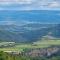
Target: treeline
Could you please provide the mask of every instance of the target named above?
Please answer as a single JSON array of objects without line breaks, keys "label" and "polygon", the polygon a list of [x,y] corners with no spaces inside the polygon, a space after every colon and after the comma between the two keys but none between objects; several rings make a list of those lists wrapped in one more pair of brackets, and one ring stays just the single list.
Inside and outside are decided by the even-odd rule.
[{"label": "treeline", "polygon": [[19,55],[14,55],[6,53],[2,51],[0,53],[0,60],[60,60],[60,56],[55,56],[47,58],[48,57],[30,57]]}]

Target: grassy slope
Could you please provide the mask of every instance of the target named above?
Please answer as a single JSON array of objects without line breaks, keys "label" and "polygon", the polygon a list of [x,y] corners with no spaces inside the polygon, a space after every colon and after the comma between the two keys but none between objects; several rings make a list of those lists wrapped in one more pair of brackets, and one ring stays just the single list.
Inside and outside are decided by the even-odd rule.
[{"label": "grassy slope", "polygon": [[23,49],[28,48],[43,48],[48,47],[52,45],[60,45],[60,40],[43,40],[35,42],[32,44],[20,44],[16,45],[13,47],[0,48],[0,51],[23,51]]}]

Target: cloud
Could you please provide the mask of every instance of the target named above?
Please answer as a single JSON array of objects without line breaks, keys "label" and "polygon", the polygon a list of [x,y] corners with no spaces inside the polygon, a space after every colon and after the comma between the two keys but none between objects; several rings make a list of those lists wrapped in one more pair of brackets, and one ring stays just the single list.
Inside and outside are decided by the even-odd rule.
[{"label": "cloud", "polygon": [[45,7],[49,8],[53,8],[51,7],[57,8],[55,7],[60,7],[60,1],[56,0],[58,1],[54,0],[49,0],[51,1],[47,0],[44,0],[40,1],[38,3],[38,0],[36,5],[38,5],[36,6],[47,8]]},{"label": "cloud", "polygon": [[60,1],[58,0],[49,0],[51,1],[47,0],[43,0],[37,3],[38,10],[39,9],[60,9]]},{"label": "cloud", "polygon": [[3,9],[7,10],[5,9],[10,10],[8,9],[13,10],[34,10],[47,9],[60,9],[60,1],[58,0],[0,0],[0,10]]},{"label": "cloud", "polygon": [[22,4],[30,4],[31,2],[31,0],[0,0],[0,4],[13,4],[11,3],[15,4],[13,3],[17,4],[15,3]]},{"label": "cloud", "polygon": [[48,3],[48,7],[52,8],[56,8],[60,7],[60,3],[58,2],[54,2],[56,1],[53,2],[49,4]]},{"label": "cloud", "polygon": [[0,10],[30,10],[31,8],[32,7],[28,6],[32,4],[32,0],[0,0]]}]

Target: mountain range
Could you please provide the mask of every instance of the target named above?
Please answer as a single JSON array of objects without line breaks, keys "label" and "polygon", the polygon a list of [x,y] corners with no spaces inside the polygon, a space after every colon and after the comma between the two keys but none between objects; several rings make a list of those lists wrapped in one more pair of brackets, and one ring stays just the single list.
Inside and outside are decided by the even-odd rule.
[{"label": "mountain range", "polygon": [[14,24],[8,25],[0,25],[0,40],[3,41],[8,41],[21,42],[30,42],[37,41],[39,38],[41,40],[43,37],[44,36],[48,35],[52,37],[59,38],[60,36],[60,24],[47,24],[49,23],[43,24],[39,23],[35,22],[37,23],[31,23],[20,25],[12,25]]},{"label": "mountain range", "polygon": [[23,42],[32,42],[37,40],[41,40],[44,36],[46,36],[50,38],[52,37],[57,38],[59,38],[60,36],[60,11],[58,10],[53,10],[55,11],[51,10],[36,10],[22,11],[18,11],[12,10],[14,11],[10,10],[1,10],[0,13],[0,40],[3,41],[8,41]]}]

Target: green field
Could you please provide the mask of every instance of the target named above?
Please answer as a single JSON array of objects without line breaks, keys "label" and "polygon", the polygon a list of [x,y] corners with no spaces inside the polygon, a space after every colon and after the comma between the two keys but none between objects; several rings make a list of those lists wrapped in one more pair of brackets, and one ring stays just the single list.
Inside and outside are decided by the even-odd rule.
[{"label": "green field", "polygon": [[[60,40],[42,40],[40,41],[34,42],[30,44],[26,43],[27,44],[23,43],[24,44],[20,43],[15,44],[15,46],[9,47],[4,47],[0,48],[0,51],[23,51],[23,49],[29,48],[27,49],[34,48],[43,48],[48,47],[54,45],[60,45]],[[7,44],[9,44],[5,42],[1,42],[0,45],[3,44],[3,45]]]}]

